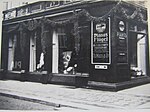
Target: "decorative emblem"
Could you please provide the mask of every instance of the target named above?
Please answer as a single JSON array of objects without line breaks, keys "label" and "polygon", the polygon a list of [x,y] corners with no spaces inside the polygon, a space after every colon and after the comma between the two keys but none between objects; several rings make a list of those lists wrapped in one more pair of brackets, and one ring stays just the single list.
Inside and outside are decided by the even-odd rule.
[{"label": "decorative emblem", "polygon": [[102,22],[103,23],[96,24],[96,28],[97,32],[99,32],[100,33],[105,31],[106,27],[106,23]]},{"label": "decorative emblem", "polygon": [[120,21],[119,24],[119,29],[122,33],[125,29],[125,23],[122,21]]}]

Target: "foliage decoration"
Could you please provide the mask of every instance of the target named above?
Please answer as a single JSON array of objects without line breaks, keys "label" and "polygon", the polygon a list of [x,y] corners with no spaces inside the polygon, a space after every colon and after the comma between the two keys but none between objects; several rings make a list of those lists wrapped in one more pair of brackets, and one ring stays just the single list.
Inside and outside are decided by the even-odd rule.
[{"label": "foliage decoration", "polygon": [[38,21],[35,19],[31,19],[33,20],[28,21],[27,26],[29,31],[31,31],[35,30],[38,26]]},{"label": "foliage decoration", "polygon": [[75,50],[77,55],[78,55],[80,48],[80,37],[78,25],[79,26],[78,21],[77,20],[74,24],[74,29],[75,43]]},{"label": "foliage decoration", "polygon": [[137,20],[135,21],[139,22],[143,24],[147,24],[147,22],[148,21],[144,20],[144,17],[140,8],[139,7],[134,10],[132,14],[127,14],[130,12],[128,10],[121,6],[118,6],[118,7],[115,12],[115,13],[128,20]]},{"label": "foliage decoration", "polygon": [[[138,19],[136,20],[143,23],[143,24],[147,24],[147,23],[146,19],[145,21],[141,10],[138,6],[132,14],[128,14],[128,10],[122,6],[122,2],[118,2],[109,12],[104,15],[100,17],[95,17],[90,14],[87,10],[83,9],[82,10],[78,12],[74,11],[72,16],[69,17],[64,19],[65,20],[60,20],[56,21],[48,19],[49,18],[44,17],[38,21],[35,19],[29,20],[27,24],[24,23],[26,22],[21,23],[24,27],[30,31],[31,31],[37,28],[38,27],[40,27],[42,22],[45,22],[43,23],[48,24],[53,27],[65,25],[71,23],[73,23],[79,19],[79,17],[85,16],[88,20],[92,21],[96,21],[97,22],[105,20],[107,17],[114,13],[115,13],[128,20],[134,19]],[[9,31],[12,31],[18,28],[17,24],[16,27],[12,28],[13,29]]]},{"label": "foliage decoration", "polygon": [[32,31],[38,28],[39,27],[41,27],[41,39],[43,52],[46,52],[45,49],[47,45],[47,42],[44,41],[47,41],[46,35],[47,35],[45,31],[45,25],[49,25],[51,27],[64,26],[68,24],[72,23],[74,24],[74,28],[75,44],[75,49],[77,53],[78,54],[80,46],[80,36],[78,26],[79,28],[78,22],[80,17],[86,17],[87,20],[92,21],[98,22],[103,21],[113,14],[118,15],[128,20],[135,20],[143,24],[147,24],[147,22],[148,21],[144,20],[144,17],[142,13],[141,8],[137,7],[132,13],[130,12],[129,14],[129,10],[126,9],[128,8],[123,7],[122,2],[119,1],[109,12],[104,15],[100,17],[96,17],[91,15],[87,10],[83,9],[82,10],[77,12],[77,11],[74,10],[72,16],[68,17],[69,18],[65,18],[62,20],[52,20],[45,17],[44,17],[39,20],[34,19],[30,20],[26,23],[27,22],[19,23],[19,26],[17,25],[12,28],[12,30],[10,27],[9,31],[13,31],[15,30],[22,31],[22,28],[24,28],[28,30],[28,31]]}]

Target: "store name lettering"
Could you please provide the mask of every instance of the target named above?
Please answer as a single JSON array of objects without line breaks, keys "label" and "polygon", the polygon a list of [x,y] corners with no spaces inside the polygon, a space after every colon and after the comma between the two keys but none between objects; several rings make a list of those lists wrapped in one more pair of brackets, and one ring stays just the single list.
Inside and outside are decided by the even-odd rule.
[{"label": "store name lettering", "polygon": [[108,42],[108,33],[100,34],[95,33],[94,36],[94,42]]},{"label": "store name lettering", "polygon": [[117,31],[117,36],[120,37],[127,37],[127,34],[126,33],[118,32]]}]

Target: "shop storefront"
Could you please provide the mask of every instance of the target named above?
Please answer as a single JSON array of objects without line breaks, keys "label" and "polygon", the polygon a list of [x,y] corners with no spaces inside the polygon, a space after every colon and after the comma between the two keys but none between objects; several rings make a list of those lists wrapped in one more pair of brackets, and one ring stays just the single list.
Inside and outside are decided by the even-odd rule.
[{"label": "shop storefront", "polygon": [[131,80],[132,78],[143,77],[149,77],[149,56],[147,14],[146,8],[126,2],[108,1],[100,1],[94,2],[90,1],[86,2],[63,2],[57,1],[53,2],[39,2],[9,10],[3,12],[4,16],[3,24],[2,47],[2,68],[6,71],[13,71],[29,73],[41,73],[45,70],[47,74],[56,74],[68,76],[72,75],[73,76],[85,74],[88,78],[88,81],[104,82],[113,83],[127,81]]}]

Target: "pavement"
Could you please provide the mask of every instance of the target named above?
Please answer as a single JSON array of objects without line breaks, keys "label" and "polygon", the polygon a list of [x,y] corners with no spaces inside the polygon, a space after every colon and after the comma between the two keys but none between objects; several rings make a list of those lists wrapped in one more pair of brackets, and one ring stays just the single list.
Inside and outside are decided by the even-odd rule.
[{"label": "pavement", "polygon": [[147,84],[132,88],[123,90],[116,92],[103,91],[99,90],[94,90],[87,88],[77,88],[73,86],[58,85],[50,84],[45,84],[30,82],[25,82],[10,80],[0,80],[0,94],[4,94],[9,95],[20,97],[20,98],[38,102],[41,103],[41,102],[45,104],[45,105],[49,105],[51,104],[55,107],[55,111],[64,112],[68,112],[72,111],[79,112],[85,111],[83,112],[104,112],[109,111],[114,112],[112,111],[119,112],[126,112],[130,111],[135,112],[150,112],[150,84]]}]

